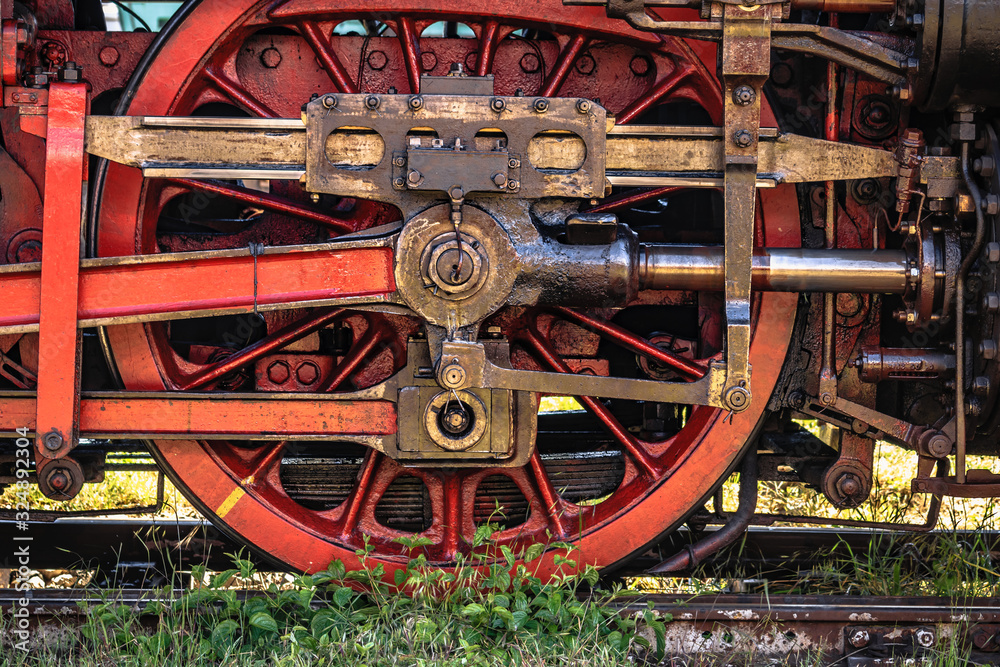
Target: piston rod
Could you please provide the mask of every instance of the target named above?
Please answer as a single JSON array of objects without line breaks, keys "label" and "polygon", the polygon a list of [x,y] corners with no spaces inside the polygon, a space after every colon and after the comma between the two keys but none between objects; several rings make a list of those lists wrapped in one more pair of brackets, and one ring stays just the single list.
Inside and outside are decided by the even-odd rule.
[{"label": "piston rod", "polygon": [[[768,248],[755,250],[752,267],[752,285],[755,290],[795,292],[904,293],[908,286],[908,257],[904,250],[859,250],[837,249]],[[724,281],[724,249],[720,246],[688,246],[644,244],[639,247],[638,281],[641,289],[702,290],[722,290]]]}]

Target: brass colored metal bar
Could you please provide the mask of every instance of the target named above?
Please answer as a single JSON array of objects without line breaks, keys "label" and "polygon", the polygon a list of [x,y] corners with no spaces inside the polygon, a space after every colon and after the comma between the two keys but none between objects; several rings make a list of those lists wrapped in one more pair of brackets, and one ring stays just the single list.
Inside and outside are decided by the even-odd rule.
[{"label": "brass colored metal bar", "polygon": [[[299,179],[306,171],[306,126],[298,119],[242,119],[91,116],[87,118],[85,147],[91,154],[144,170],[147,177]],[[685,127],[624,126],[611,128],[607,136],[605,166],[611,184],[654,187],[669,184],[709,187],[721,187],[724,162],[722,127]],[[772,128],[761,128],[758,158],[758,187],[779,183],[895,177],[898,166],[891,152],[872,147],[838,143],[777,132]],[[376,163],[387,149],[374,132],[349,134],[352,145],[348,155],[359,165]],[[563,136],[539,136],[537,150],[554,170],[563,167],[558,161],[568,145]],[[576,158],[573,154],[565,153],[567,162]],[[942,170],[954,166],[942,164]]]},{"label": "brass colored metal bar", "polygon": [[[851,13],[884,13],[894,11],[895,7],[895,0],[790,0],[792,9],[832,12]],[[683,7],[697,9],[702,7],[702,0],[646,0],[643,4],[647,7]],[[607,0],[563,0],[563,4],[567,6],[604,6],[608,4]]]}]

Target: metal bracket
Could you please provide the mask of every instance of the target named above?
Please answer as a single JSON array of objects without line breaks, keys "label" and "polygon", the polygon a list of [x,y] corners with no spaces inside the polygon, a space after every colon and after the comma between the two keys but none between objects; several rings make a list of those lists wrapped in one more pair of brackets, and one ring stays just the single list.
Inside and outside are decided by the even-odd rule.
[{"label": "metal bracket", "polygon": [[725,149],[724,191],[725,199],[725,252],[726,380],[722,398],[726,408],[741,412],[748,407],[751,399],[749,366],[751,273],[755,223],[756,185],[762,87],[770,71],[770,22],[781,17],[779,5],[762,5],[749,9],[742,6],[726,4],[721,6],[722,31],[721,70],[724,89],[724,121],[723,138]]},{"label": "metal bracket", "polygon": [[85,115],[89,103],[85,84],[59,82],[50,85],[46,150],[46,172],[43,216],[39,327],[39,351],[36,420],[36,465],[40,479],[51,460],[64,457],[76,446],[78,435],[81,342],[77,323],[84,183],[87,177],[84,144]]},{"label": "metal bracket", "polygon": [[724,364],[717,362],[710,363],[706,376],[692,382],[665,382],[509,369],[498,366],[488,359],[484,347],[479,343],[451,340],[442,342],[442,351],[436,370],[437,381],[443,388],[456,391],[471,388],[487,387],[498,389],[576,396],[589,396],[658,402],[727,407],[721,398],[726,373]]}]

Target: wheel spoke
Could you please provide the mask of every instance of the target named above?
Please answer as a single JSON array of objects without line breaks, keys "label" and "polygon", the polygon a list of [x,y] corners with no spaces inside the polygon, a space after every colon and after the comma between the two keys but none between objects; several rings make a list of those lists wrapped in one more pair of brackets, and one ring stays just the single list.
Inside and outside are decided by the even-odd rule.
[{"label": "wheel spoke", "polygon": [[555,489],[541,460],[537,447],[532,453],[530,464],[535,486],[540,497],[539,499],[544,509],[553,533],[559,537],[564,538],[568,536],[567,530],[561,513],[564,503]]},{"label": "wheel spoke", "polygon": [[397,33],[402,49],[411,92],[415,94],[420,91],[420,78],[422,70],[417,34],[414,20],[410,17],[400,17],[397,21]]},{"label": "wheel spoke", "polygon": [[541,96],[549,97],[555,95],[564,82],[580,54],[589,40],[583,34],[577,34],[570,41],[561,51],[555,65],[538,93]]},{"label": "wheel spoke", "polygon": [[696,71],[694,66],[686,62],[676,66],[669,74],[656,84],[648,94],[636,100],[625,109],[617,115],[617,124],[623,124],[628,123],[656,104],[660,100],[674,90]]},{"label": "wheel spoke", "polygon": [[355,371],[360,364],[371,352],[381,344],[386,334],[382,328],[370,325],[363,335],[332,373],[329,379],[317,390],[321,392],[335,390]]},{"label": "wheel spoke", "polygon": [[600,334],[617,342],[626,348],[637,354],[652,358],[670,366],[691,379],[699,379],[705,375],[708,369],[702,365],[656,346],[644,338],[635,335],[621,327],[610,322],[594,318],[565,307],[554,307],[552,310],[567,319],[571,319],[583,325],[596,331]]},{"label": "wheel spoke", "polygon": [[267,354],[302,338],[323,327],[340,317],[345,311],[341,308],[318,310],[294,323],[218,362],[207,366],[195,373],[184,378],[176,383],[176,390],[190,390],[219,379],[227,374],[253,362]]},{"label": "wheel spoke", "polygon": [[345,501],[345,508],[340,518],[339,533],[340,539],[345,540],[349,539],[357,528],[361,510],[370,503],[366,500],[382,459],[382,453],[370,449],[366,455],[353,489]]},{"label": "wheel spoke", "polygon": [[[580,402],[598,418],[636,462],[645,474],[653,478],[659,477],[659,465],[645,452],[639,440],[629,433],[604,405],[594,397],[586,396],[578,396]],[[546,343],[535,329],[531,327],[524,334],[525,339],[535,350],[545,362],[558,372],[572,374],[572,371],[551,347]]]},{"label": "wheel spoke", "polygon": [[353,94],[358,92],[358,88],[331,47],[314,23],[307,21],[303,21],[298,24],[300,30],[329,76],[340,92]]},{"label": "wheel spoke", "polygon": [[266,446],[263,453],[252,465],[250,473],[245,480],[246,484],[252,485],[260,482],[281,459],[281,457],[287,445],[287,441],[280,441]]},{"label": "wheel spoke", "polygon": [[499,30],[500,24],[494,20],[488,20],[482,26],[478,53],[476,73],[477,76],[485,76],[492,71],[493,60],[498,43]]},{"label": "wheel spoke", "polygon": [[587,209],[587,213],[594,213],[619,210],[623,208],[632,207],[652,199],[672,194],[685,189],[678,186],[663,186],[663,187],[633,190],[622,195],[607,198],[597,205]]},{"label": "wheel spoke", "polygon": [[178,178],[168,178],[168,182],[196,190],[214,193],[278,213],[310,221],[331,229],[340,234],[354,231],[354,226],[344,220],[332,216],[289,199],[251,189],[210,180],[198,180]]},{"label": "wheel spoke", "polygon": [[208,66],[204,71],[210,80],[233,100],[261,117],[274,118],[278,116],[274,111],[251,95],[246,89],[222,73]]},{"label": "wheel spoke", "polygon": [[444,557],[452,561],[458,556],[462,527],[462,478],[459,473],[451,471],[444,473],[442,488],[443,492],[443,531],[441,546],[444,552]]}]

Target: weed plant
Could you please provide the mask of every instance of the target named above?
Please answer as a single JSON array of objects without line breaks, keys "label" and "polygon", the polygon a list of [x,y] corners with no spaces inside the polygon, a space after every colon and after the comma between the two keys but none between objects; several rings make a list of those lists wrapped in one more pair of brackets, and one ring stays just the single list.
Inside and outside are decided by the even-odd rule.
[{"label": "weed plant", "polygon": [[[339,560],[320,573],[299,576],[284,590],[273,582],[263,593],[252,594],[226,587],[233,580],[252,581],[257,574],[251,561],[233,556],[234,568],[211,576],[208,585],[148,603],[142,613],[107,596],[81,603],[87,618],[78,633],[70,631],[68,642],[37,641],[29,653],[18,652],[6,641],[0,653],[0,665],[15,667],[66,663],[90,666],[172,665],[279,666],[322,665],[354,667],[384,665],[498,666],[531,665],[626,665],[652,649],[636,627],[640,621],[652,630],[662,656],[665,624],[648,609],[636,617],[621,616],[611,603],[627,593],[621,589],[597,591],[598,573],[592,566],[578,569],[569,544],[554,543],[556,564],[568,573],[543,582],[532,569],[547,548],[539,544],[527,548],[520,563],[510,548],[492,543],[493,526],[485,524],[475,534],[473,556],[460,557],[456,569],[442,570],[429,563],[420,551],[429,541],[421,537],[399,540],[412,556],[406,567],[396,572],[391,586],[382,565],[369,561],[367,548],[357,552],[365,567],[349,572]],[[195,569],[193,579],[200,580],[205,571]]]}]

